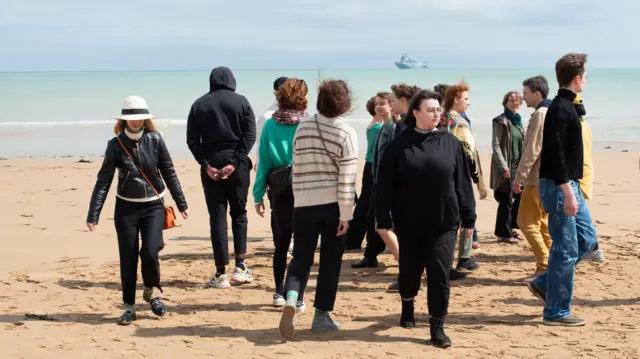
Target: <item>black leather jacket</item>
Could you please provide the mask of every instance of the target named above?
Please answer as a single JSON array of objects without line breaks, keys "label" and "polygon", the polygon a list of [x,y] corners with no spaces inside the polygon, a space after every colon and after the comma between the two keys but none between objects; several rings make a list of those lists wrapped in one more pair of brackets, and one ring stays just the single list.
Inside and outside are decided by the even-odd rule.
[{"label": "black leather jacket", "polygon": [[97,176],[97,180],[91,198],[87,219],[87,223],[97,224],[99,217],[110,187],[116,169],[118,169],[118,180],[117,193],[123,197],[136,199],[155,196],[154,191],[139,171],[136,164],[141,167],[144,173],[159,193],[165,191],[165,181],[180,213],[187,210],[187,203],[182,190],[169,153],[164,141],[158,132],[150,132],[146,131],[139,141],[133,141],[123,133],[118,136],[137,163],[133,163],[116,138],[109,140],[101,168]]}]

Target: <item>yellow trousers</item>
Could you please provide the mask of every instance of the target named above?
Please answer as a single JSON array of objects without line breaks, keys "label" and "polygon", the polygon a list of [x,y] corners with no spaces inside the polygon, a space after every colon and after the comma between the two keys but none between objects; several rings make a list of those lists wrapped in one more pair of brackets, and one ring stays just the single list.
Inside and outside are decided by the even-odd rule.
[{"label": "yellow trousers", "polygon": [[552,244],[548,229],[548,215],[544,210],[541,201],[538,186],[526,186],[523,190],[521,195],[519,211],[517,222],[520,229],[531,246],[535,255],[537,268],[546,269],[548,262],[549,252]]}]

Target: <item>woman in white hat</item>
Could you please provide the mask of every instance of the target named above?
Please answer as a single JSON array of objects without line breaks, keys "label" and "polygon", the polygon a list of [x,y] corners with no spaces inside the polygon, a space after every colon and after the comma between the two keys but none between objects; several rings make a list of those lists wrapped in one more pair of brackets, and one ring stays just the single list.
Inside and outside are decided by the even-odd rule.
[{"label": "woman in white hat", "polygon": [[[94,232],[116,169],[118,170],[118,183],[116,197],[114,220],[117,233],[119,248],[121,280],[123,291],[124,312],[119,320],[119,324],[127,325],[136,319],[135,302],[138,256],[140,256],[144,286],[143,299],[149,303],[154,314],[162,316],[167,312],[155,289],[161,292],[158,254],[164,245],[163,236],[165,217],[164,194],[168,189],[184,219],[188,217],[187,204],[168,150],[161,135],[156,130],[145,100],[137,96],[131,96],[126,99],[120,116],[114,117],[118,120],[114,128],[116,137],[108,141],[103,162],[92,195],[86,223],[89,230]],[[142,245],[139,249],[139,232],[141,236]]]}]

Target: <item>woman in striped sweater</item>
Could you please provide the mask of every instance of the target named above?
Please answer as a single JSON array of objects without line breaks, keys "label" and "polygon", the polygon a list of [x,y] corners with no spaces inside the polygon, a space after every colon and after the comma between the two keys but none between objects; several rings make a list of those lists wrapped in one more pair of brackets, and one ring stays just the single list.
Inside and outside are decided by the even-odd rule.
[{"label": "woman in striped sweater", "polygon": [[314,261],[314,253],[321,235],[320,260],[314,305],[316,309],[311,328],[312,332],[323,332],[339,330],[340,324],[332,321],[329,314],[334,308],[344,249],[341,238],[347,232],[355,201],[358,146],[356,132],[341,117],[350,111],[352,102],[351,92],[343,80],[326,80],[321,83],[318,90],[317,106],[318,114],[304,119],[299,124],[295,134],[293,145],[293,179],[294,207],[293,216],[294,248],[293,258],[288,269],[285,287],[286,301],[280,323],[280,332],[287,340],[295,335],[295,322],[296,306],[299,296],[304,292],[309,271]]}]

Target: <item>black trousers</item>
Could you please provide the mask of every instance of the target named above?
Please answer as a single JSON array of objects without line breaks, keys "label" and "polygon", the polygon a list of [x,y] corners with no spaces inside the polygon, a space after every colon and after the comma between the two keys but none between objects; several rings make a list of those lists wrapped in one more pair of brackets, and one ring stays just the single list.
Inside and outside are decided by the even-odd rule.
[{"label": "black trousers", "polygon": [[494,235],[501,238],[512,238],[512,230],[518,228],[517,221],[520,199],[521,195],[513,193],[510,187],[510,180],[509,182],[509,189],[507,190],[505,185],[501,190],[499,189],[494,191],[494,197],[498,204]]},{"label": "black trousers", "polygon": [[457,224],[449,229],[433,233],[425,232],[421,229],[419,233],[416,229],[404,230],[397,229],[399,242],[399,280],[398,278],[400,296],[405,299],[413,298],[417,295],[420,287],[422,274],[425,269],[427,273],[427,297],[429,314],[434,317],[442,317],[447,316],[450,292],[450,285],[449,272],[452,265],[453,255],[459,226]]},{"label": "black trousers", "polygon": [[288,249],[292,239],[293,233],[293,222],[294,200],[293,190],[290,185],[285,191],[276,195],[269,195],[271,206],[271,223],[273,238],[275,249],[273,257],[273,272],[275,283],[276,293],[284,295],[284,280],[287,264],[287,259]]},{"label": "black trousers", "polygon": [[376,231],[375,224],[374,199],[374,185],[371,162],[366,162],[365,165],[362,180],[362,187],[359,199],[353,214],[353,218],[350,222],[348,232],[346,236],[346,245],[347,249],[360,249],[366,233],[367,242],[365,252],[365,257],[374,261],[378,255],[384,251],[385,245],[382,239]]},{"label": "black trousers", "polygon": [[[144,286],[150,288],[154,287],[162,290],[160,284],[159,252],[163,248],[164,206],[160,200],[140,203],[132,202],[117,198],[115,206],[114,221],[118,240],[120,263],[120,271],[123,296],[123,303],[131,305],[135,304],[138,261],[138,255],[141,261],[141,269]],[[140,248],[139,237],[141,237],[142,246]]]},{"label": "black trousers", "polygon": [[236,255],[247,253],[247,227],[248,223],[246,206],[250,180],[250,172],[246,166],[241,165],[225,180],[213,181],[203,169],[201,173],[201,180],[203,185],[206,203],[209,212],[210,232],[216,268],[222,268],[229,264],[228,236],[227,231],[227,206],[229,211],[234,242],[234,251]]},{"label": "black trousers", "polygon": [[344,248],[341,237],[336,236],[339,223],[339,208],[337,203],[294,208],[293,222],[294,236],[294,245],[293,256],[287,272],[285,292],[292,290],[302,295],[306,287],[310,269],[314,262],[314,256],[318,241],[318,237],[321,236],[320,257],[314,307],[323,311],[332,311],[334,307],[338,285]]}]

